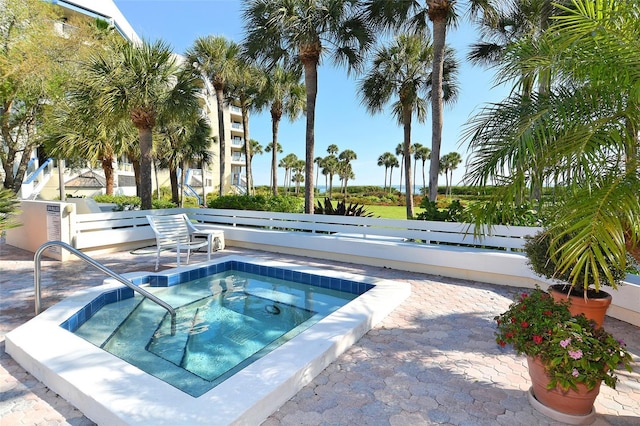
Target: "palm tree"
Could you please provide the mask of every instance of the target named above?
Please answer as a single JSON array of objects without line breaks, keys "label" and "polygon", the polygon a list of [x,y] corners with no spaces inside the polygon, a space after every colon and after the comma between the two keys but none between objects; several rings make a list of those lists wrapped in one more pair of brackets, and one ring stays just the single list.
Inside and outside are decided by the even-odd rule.
[{"label": "palm tree", "polygon": [[354,174],[351,165],[351,161],[357,159],[357,154],[353,150],[347,149],[339,154],[338,158],[344,165],[344,172],[346,177],[344,180],[344,184],[343,191],[346,195],[346,191],[347,183],[348,179],[354,179]]},{"label": "palm tree", "polygon": [[[403,145],[404,170],[405,176],[407,218],[414,218],[413,187],[411,168],[411,127],[413,115],[421,122],[426,119],[426,98],[429,94],[429,88],[431,84],[431,75],[429,68],[432,58],[432,50],[430,42],[423,34],[400,34],[389,47],[382,47],[377,50],[371,68],[359,85],[359,92],[366,107],[371,113],[382,112],[385,105],[393,96],[397,96],[398,100],[392,104],[392,110],[399,123],[403,125],[404,136]],[[448,70],[447,79],[451,84],[450,99],[455,98],[455,75],[457,71],[457,64],[454,59],[452,51],[448,51]]]},{"label": "palm tree", "polygon": [[446,184],[445,192],[451,199],[451,193],[453,181],[453,172],[462,161],[460,154],[456,152],[452,152],[441,157],[441,166],[440,164],[441,173],[445,174]]},{"label": "palm tree", "polygon": [[[428,147],[424,146],[420,146],[420,152],[419,156],[422,162],[422,171],[423,185],[423,189],[427,188],[426,187],[425,166],[427,160],[430,159],[431,151]],[[416,163],[417,165],[417,160]]]},{"label": "palm tree", "polygon": [[170,47],[162,41],[151,42],[143,41],[142,45],[123,44],[107,49],[98,50],[82,67],[84,86],[73,95],[93,97],[102,117],[118,117],[122,119],[128,118],[138,130],[140,146],[140,196],[143,209],[151,209],[152,192],[151,167],[152,163],[153,131],[158,120],[170,116],[175,118],[190,114],[197,102],[194,80],[200,77],[188,68],[178,72],[173,54]]},{"label": "palm tree", "polygon": [[338,175],[342,183],[342,192],[346,195],[347,184],[349,179],[355,179],[355,174],[353,171],[352,165],[349,162],[341,161],[338,164]]},{"label": "palm tree", "polygon": [[327,147],[327,151],[330,155],[334,155],[338,154],[339,150],[338,146],[335,144],[331,144]]},{"label": "palm tree", "polygon": [[[467,174],[472,184],[483,184],[493,179],[501,183],[499,191],[486,207],[481,219],[485,220],[495,213],[495,201],[500,202],[504,208],[511,208],[532,179],[519,165],[535,159],[544,177],[571,176],[564,184],[563,199],[550,208],[551,220],[547,230],[552,238],[551,250],[558,273],[569,272],[573,284],[613,282],[611,265],[627,265],[627,251],[640,259],[637,249],[640,238],[640,171],[639,108],[636,88],[640,86],[640,69],[636,66],[640,46],[640,29],[637,18],[640,8],[637,2],[594,2],[587,0],[575,0],[557,17],[541,39],[528,39],[507,48],[501,66],[504,79],[535,79],[541,75],[548,75],[552,83],[548,92],[526,95],[514,92],[504,101],[486,108],[471,121],[467,132],[473,157]],[[546,49],[534,58],[529,53],[540,44]],[[584,282],[577,283],[579,273],[584,275]]]},{"label": "palm tree", "polygon": [[[81,87],[72,89],[66,99],[57,103],[55,108],[51,112],[49,117],[39,129],[42,136],[45,148],[49,155],[59,158],[95,161],[100,163],[105,177],[106,185],[105,191],[107,195],[113,195],[114,187],[114,169],[113,164],[115,157],[127,152],[135,139],[135,128],[129,123],[119,119],[110,123],[108,119],[100,120],[93,120],[99,115],[95,99],[85,96],[75,97],[75,91]],[[83,84],[77,81],[71,84]]]},{"label": "palm tree", "polygon": [[392,156],[389,160],[388,166],[390,171],[389,176],[389,193],[391,193],[392,185],[392,180],[393,168],[398,167],[399,167],[399,163],[396,156]]},{"label": "palm tree", "polygon": [[[498,65],[510,46],[527,39],[539,39],[544,33],[550,24],[552,15],[564,13],[562,9],[554,4],[551,0],[532,0],[528,1],[515,1],[495,10],[495,18],[478,22],[482,39],[473,45],[468,55],[468,59],[473,63],[490,67]],[[549,74],[540,75],[519,79],[518,86],[512,89],[526,96],[531,94],[537,81],[539,94],[548,93],[551,83]],[[529,173],[536,178],[531,180],[531,198],[541,202],[543,181],[542,176],[544,172],[535,167],[540,161],[532,161],[527,165],[522,165],[530,168]],[[533,48],[529,54],[538,55],[537,51]],[[520,194],[519,198],[523,199],[528,198],[526,194]]]},{"label": "palm tree", "polygon": [[220,179],[219,196],[223,196],[226,182],[226,157],[227,153],[226,136],[224,117],[225,91],[228,87],[229,81],[238,71],[238,65],[240,50],[240,45],[221,36],[206,36],[195,39],[193,46],[186,51],[186,62],[196,67],[209,81],[215,91],[217,103],[219,155],[220,167]]},{"label": "palm tree", "polygon": [[413,191],[415,194],[416,190],[416,177],[417,167],[418,161],[422,159],[422,153],[423,155],[422,148],[423,148],[422,144],[418,143],[414,143],[412,146],[413,156],[415,164],[413,171],[413,184],[414,182]]},{"label": "palm tree", "polygon": [[[385,166],[385,170],[384,191],[387,187],[387,176],[389,168],[392,167],[392,164],[394,158],[397,165],[397,158],[392,152],[386,152],[378,157],[377,166]],[[391,179],[389,179],[389,187],[391,187]]]},{"label": "palm tree", "polygon": [[[401,156],[400,165],[399,191],[401,194],[402,190],[402,181],[404,162],[404,153],[403,144],[401,141],[396,147],[395,152],[396,156]],[[390,182],[390,186],[391,188],[391,184]]]},{"label": "palm tree", "polygon": [[[185,179],[187,165],[193,162],[210,163],[210,154],[208,150],[211,143],[211,128],[206,119],[198,116],[198,111],[195,111],[190,121],[175,121],[171,120],[159,124],[158,129],[159,142],[156,147],[156,154],[161,166],[169,169],[172,197],[172,201],[178,205],[182,205],[184,188],[186,184]],[[178,180],[178,169],[183,170],[181,183]]]},{"label": "palm tree", "polygon": [[372,35],[362,19],[357,0],[245,0],[244,18],[247,35],[245,43],[249,55],[274,64],[283,61],[287,67],[291,64],[304,67],[307,121],[306,126],[305,159],[306,163],[305,178],[305,213],[313,213],[314,207],[313,168],[315,137],[315,108],[317,92],[317,69],[324,54],[331,54],[335,63],[346,63],[350,69],[357,69],[362,62],[365,50],[369,48],[373,40]]},{"label": "palm tree", "polygon": [[293,163],[291,174],[292,174],[291,178],[295,184],[295,194],[299,194],[300,183],[304,181],[304,176],[303,172],[305,168],[305,160],[299,159]]},{"label": "palm tree", "polygon": [[338,173],[339,163],[335,155],[331,154],[323,158],[322,165],[324,171],[325,171],[329,178],[328,198],[331,199],[332,197],[333,179],[334,175]]},{"label": "palm tree", "polygon": [[[431,98],[432,115],[432,135],[429,189],[429,197],[430,201],[436,201],[439,170],[439,162],[443,123],[443,103],[446,99],[445,77],[447,72],[445,63],[447,55],[446,40],[446,31],[448,26],[457,24],[456,0],[446,0],[404,1],[368,0],[367,7],[366,20],[376,26],[396,31],[403,28],[407,29],[413,33],[421,33],[426,31],[429,20],[433,26],[432,90],[434,94]],[[484,19],[494,19],[495,12],[490,1],[484,0],[468,0],[471,18],[476,18],[482,14]]]},{"label": "palm tree", "polygon": [[[296,120],[305,109],[304,96],[305,98],[305,90],[304,85],[300,82],[301,74],[293,70],[288,70],[278,65],[266,72],[266,81],[260,96],[259,103],[263,106],[269,105],[272,123],[272,141],[279,146],[278,139],[278,134],[279,124],[283,114],[292,121]],[[273,195],[277,195],[277,153],[282,153],[281,149],[272,151],[271,172],[271,185]]]},{"label": "palm tree", "polygon": [[250,140],[249,133],[249,112],[252,110],[258,110],[260,106],[261,102],[259,98],[266,82],[266,76],[263,71],[253,64],[246,61],[238,61],[237,71],[230,76],[228,84],[227,97],[229,103],[235,102],[239,104],[242,116],[244,146],[243,147],[245,155],[245,172],[248,195],[253,195],[251,168],[249,166],[252,159],[251,143],[247,144],[246,141]]},{"label": "palm tree", "polygon": [[[251,155],[248,161],[247,162],[247,168],[248,166],[251,170],[252,168],[252,163],[254,155],[262,155],[263,153],[263,148],[261,144],[257,141],[253,139],[249,140],[250,145],[250,149]],[[252,178],[251,185],[253,194],[255,191],[254,184]],[[251,176],[253,176],[253,173],[250,173]]]},{"label": "palm tree", "polygon": [[299,160],[295,154],[291,153],[282,158],[279,164],[279,167],[283,167],[285,170],[285,176],[284,181],[285,188],[287,188],[287,192],[290,187],[291,183],[291,176],[290,171],[295,168]]},{"label": "palm tree", "polygon": [[318,187],[318,180],[320,172],[320,167],[322,167],[322,165],[323,157],[322,157],[319,156],[314,159],[314,163],[316,164],[316,180],[315,184],[316,190]]},{"label": "palm tree", "polygon": [[[283,152],[282,146],[276,142],[277,149],[273,150],[274,143],[270,142],[265,148],[265,152],[272,153],[272,159],[270,175],[270,184],[272,188],[272,192],[274,196],[278,195],[277,182],[277,171],[274,165],[274,161],[277,161],[277,154]],[[273,120],[272,123],[273,126]],[[276,132],[277,135],[277,129]]]}]

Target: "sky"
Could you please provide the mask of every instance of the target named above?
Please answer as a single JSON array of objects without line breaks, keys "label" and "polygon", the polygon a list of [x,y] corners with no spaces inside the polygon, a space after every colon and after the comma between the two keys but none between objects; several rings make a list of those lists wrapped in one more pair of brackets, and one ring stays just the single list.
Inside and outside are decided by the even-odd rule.
[{"label": "sky", "polygon": [[[340,151],[350,149],[356,152],[358,158],[352,162],[355,178],[349,185],[384,185],[385,168],[377,165],[377,158],[387,151],[395,153],[395,148],[403,139],[402,128],[390,114],[369,114],[361,103],[357,88],[361,75],[348,75],[345,68],[336,66],[327,60],[319,67],[315,131],[315,157],[328,155],[327,148],[331,143],[337,145]],[[238,0],[113,0],[140,37],[152,41],[162,39],[170,44],[176,53],[184,53],[193,43],[196,38],[209,35],[221,35],[240,43],[245,38],[242,17],[242,2]],[[468,142],[461,139],[467,121],[487,103],[498,102],[506,97],[508,89],[502,86],[495,87],[493,72],[465,62],[469,46],[479,38],[468,20],[461,19],[458,28],[447,32],[447,43],[454,48],[461,64],[459,76],[460,93],[456,104],[445,107],[441,155],[457,151],[464,159],[454,174],[453,185],[462,184],[468,153]],[[283,148],[281,157],[294,152],[300,159],[305,159],[305,117],[301,116],[295,123],[283,118],[278,133],[279,142]],[[250,115],[250,138],[258,141],[264,147],[271,142],[271,119],[268,112]],[[258,185],[269,185],[270,153],[254,156],[253,165],[254,182]],[[430,107],[426,122],[420,125],[414,117],[412,128],[412,142],[431,147]],[[419,161],[416,179],[418,188],[422,186],[422,163]],[[399,185],[400,174],[397,168],[393,171],[393,185]],[[278,179],[281,184],[285,170],[278,169]],[[429,164],[428,160],[424,169],[428,182]],[[444,186],[445,178],[441,174],[439,184]],[[334,177],[334,187],[340,184]],[[319,184],[324,184],[322,175]]]}]

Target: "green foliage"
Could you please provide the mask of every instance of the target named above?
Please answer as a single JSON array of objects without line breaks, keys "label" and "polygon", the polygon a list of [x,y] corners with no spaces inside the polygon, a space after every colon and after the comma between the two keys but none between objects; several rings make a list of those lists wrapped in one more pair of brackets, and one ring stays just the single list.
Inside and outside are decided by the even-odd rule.
[{"label": "green foliage", "polygon": [[[174,208],[178,206],[169,199],[165,198],[161,198],[159,199],[153,199],[152,202],[152,208],[155,209],[163,209]],[[185,207],[193,207],[191,206],[187,206],[185,202]],[[196,206],[197,204],[197,199],[196,201]]]},{"label": "green foliage", "polygon": [[373,217],[373,213],[366,211],[365,206],[352,203],[346,204],[345,200],[338,201],[334,208],[332,201],[328,198],[324,198],[324,206],[319,200],[314,211],[315,214],[333,215],[346,216]]},{"label": "green foliage", "polygon": [[117,204],[113,211],[135,210],[140,209],[141,203],[140,198],[136,196],[116,195],[97,195],[92,198],[98,203],[108,203]]},{"label": "green foliage", "polygon": [[522,292],[506,312],[494,318],[497,322],[496,341],[500,346],[512,345],[517,353],[540,358],[551,380],[549,386],[550,390],[559,385],[563,389],[576,389],[577,384],[584,384],[591,390],[600,380],[614,389],[617,381],[615,370],[622,367],[631,372],[631,356],[625,348],[624,342],[617,340],[602,328],[596,328],[594,323],[581,315],[572,318],[566,302],[557,302],[547,293],[536,287],[530,294]]},{"label": "green foliage", "polygon": [[16,195],[13,191],[6,189],[0,189],[0,232],[6,229],[14,227],[19,226],[12,218],[17,214],[20,202],[17,200]]},{"label": "green foliage", "polygon": [[470,203],[467,209],[468,221],[472,223],[489,223],[497,225],[528,226],[542,226],[545,222],[545,216],[539,211],[528,205],[516,205],[512,203],[494,202],[483,202]]},{"label": "green foliage", "polygon": [[425,210],[417,215],[417,220],[419,220],[453,222],[459,222],[464,221],[464,208],[459,200],[453,200],[446,209],[439,209],[435,201],[431,201],[427,198],[424,198],[419,206]]},{"label": "green foliage", "polygon": [[[578,283],[585,283],[581,287],[586,291],[593,286],[597,291],[601,285],[612,286],[614,289],[626,276],[626,270],[617,263],[607,262],[607,265],[612,275],[610,280],[603,271],[602,264],[598,264],[598,269],[597,273],[590,271],[589,276],[585,276],[584,271],[567,270],[563,270],[558,263],[558,254],[555,249],[563,246],[570,240],[571,236],[566,234],[555,237],[547,230],[539,233],[527,239],[524,247],[530,266],[535,273],[543,277],[557,279],[573,285],[572,278],[575,274]],[[598,281],[589,281],[594,279],[598,277]]]},{"label": "green foliage", "polygon": [[302,212],[304,200],[296,197],[286,196],[254,195],[255,196],[243,195],[229,195],[215,198],[208,200],[207,208],[228,209],[266,211],[294,213],[298,213]]}]

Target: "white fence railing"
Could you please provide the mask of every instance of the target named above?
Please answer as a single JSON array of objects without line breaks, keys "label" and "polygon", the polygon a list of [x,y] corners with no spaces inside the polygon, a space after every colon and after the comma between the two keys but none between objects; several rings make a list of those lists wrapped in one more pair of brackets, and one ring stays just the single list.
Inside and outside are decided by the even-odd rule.
[{"label": "white fence railing", "polygon": [[[194,208],[82,214],[62,214],[62,239],[85,252],[124,250],[154,245],[156,240],[145,216],[149,214],[159,215],[185,212],[203,228],[224,230],[226,245],[368,265],[520,287],[530,287],[551,283],[536,276],[530,269],[522,250],[526,235],[534,235],[540,228],[497,226],[474,231],[473,226],[467,224],[370,218]],[[609,315],[640,326],[640,277],[631,275],[618,290],[612,292],[613,302]],[[50,218],[40,220],[39,224],[25,224],[24,228],[34,232],[26,233],[18,228],[7,231],[7,244],[28,249],[42,243],[47,234]],[[39,215],[48,214],[44,207],[56,202],[23,202],[23,211],[40,210]],[[75,207],[61,202],[60,212],[75,211]],[[22,217],[37,216],[31,213]]]}]

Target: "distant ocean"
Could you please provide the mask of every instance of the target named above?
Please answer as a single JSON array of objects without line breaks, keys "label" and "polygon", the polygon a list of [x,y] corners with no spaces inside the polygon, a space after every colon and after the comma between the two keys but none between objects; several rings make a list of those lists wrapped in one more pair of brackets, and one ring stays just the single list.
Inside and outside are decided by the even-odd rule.
[{"label": "distant ocean", "polygon": [[[350,187],[367,186],[379,186],[381,190],[384,188],[384,185],[356,185],[358,184],[353,185],[349,184],[348,186]],[[326,192],[327,188],[327,187],[323,185],[316,186],[320,193],[322,193]],[[418,192],[422,187],[421,183],[420,185],[416,185],[415,188],[414,192]],[[339,183],[338,185],[333,185],[333,190],[338,191],[340,187]],[[400,190],[400,186],[398,185],[392,185],[392,188],[395,188],[396,190]],[[404,192],[405,187],[403,184],[402,189]],[[301,188],[302,190],[302,186],[301,184]],[[388,186],[387,189],[388,191]]]}]

